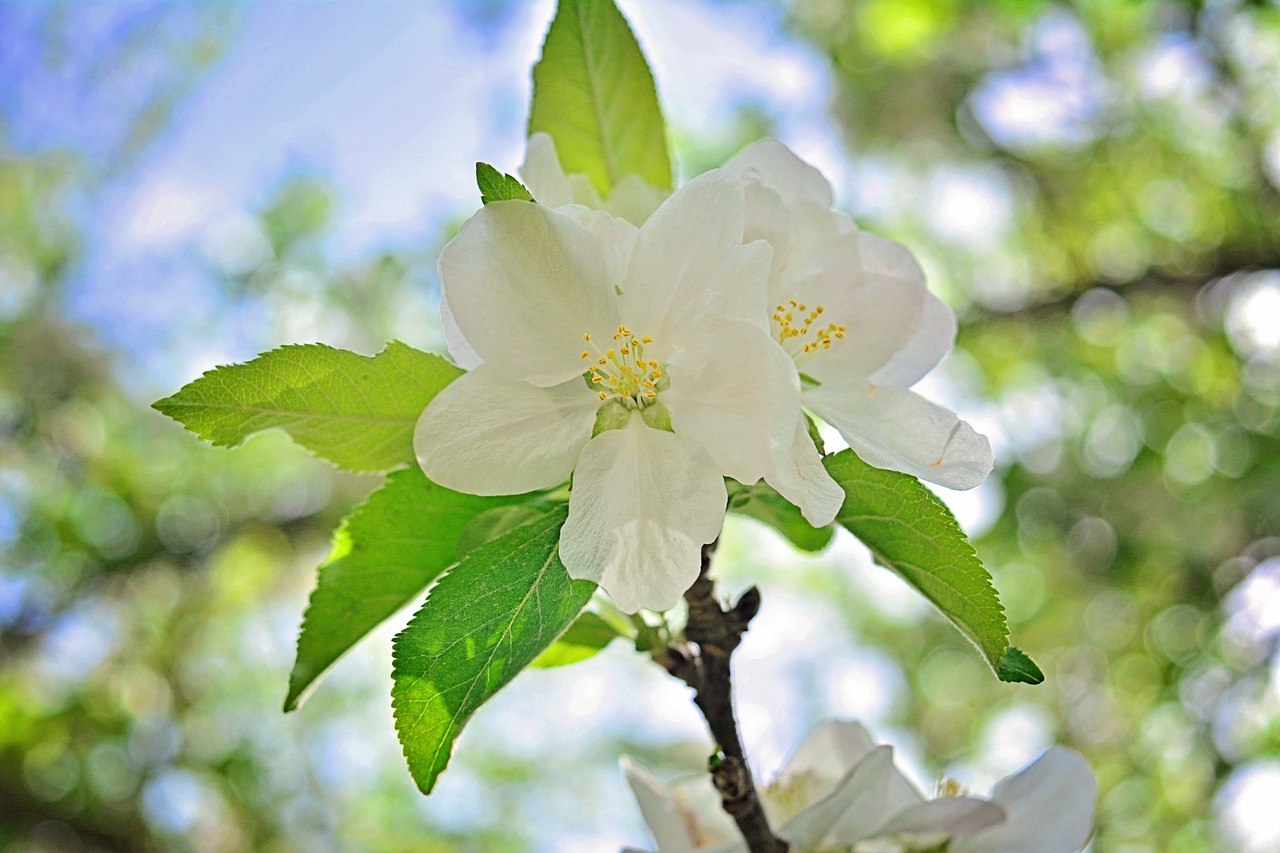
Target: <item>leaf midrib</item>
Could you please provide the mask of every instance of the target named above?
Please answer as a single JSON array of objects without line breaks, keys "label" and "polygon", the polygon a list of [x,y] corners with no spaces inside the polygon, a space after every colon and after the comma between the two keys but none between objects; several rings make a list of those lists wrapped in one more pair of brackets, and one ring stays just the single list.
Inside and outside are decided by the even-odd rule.
[{"label": "leaf midrib", "polygon": [[[512,612],[509,620],[497,642],[492,645],[484,665],[472,679],[467,691],[458,705],[459,709],[464,709],[481,678],[481,674],[487,672],[497,654],[498,650],[507,639],[515,622],[523,612],[530,599],[549,567],[558,554],[558,541],[547,557],[520,603]],[[453,743],[448,735],[452,734],[457,724],[457,717],[455,713],[451,718],[444,737],[439,738],[430,763],[432,769],[438,768],[439,757],[446,743]]]},{"label": "leaf midrib", "polygon": [[385,423],[404,423],[417,420],[417,415],[369,415],[270,408],[258,406],[218,403],[190,402],[179,402],[174,407],[209,409],[292,417],[304,419]]},{"label": "leaf midrib", "polygon": [[600,130],[601,149],[610,187],[602,194],[607,194],[618,181],[615,159],[615,153],[611,146],[606,123],[606,118],[600,88],[597,84],[598,76],[598,68],[594,60],[594,53],[588,46],[586,24],[585,4],[579,2],[577,6],[578,32],[585,64],[587,68],[587,83],[597,126]]}]

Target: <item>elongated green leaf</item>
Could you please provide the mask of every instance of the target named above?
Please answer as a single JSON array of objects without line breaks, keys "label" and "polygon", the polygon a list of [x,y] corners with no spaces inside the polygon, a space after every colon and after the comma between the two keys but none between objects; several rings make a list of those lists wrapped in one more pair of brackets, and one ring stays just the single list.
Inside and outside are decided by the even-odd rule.
[{"label": "elongated green leaf", "polygon": [[583,612],[568,630],[555,643],[532,662],[531,666],[539,668],[549,668],[567,665],[585,660],[600,652],[614,639],[622,635],[608,622],[595,613]]},{"label": "elongated green leaf", "polygon": [[397,341],[371,358],[319,344],[286,346],[263,354],[250,362],[216,368],[153,406],[205,440],[220,446],[236,446],[254,433],[271,428],[281,428],[303,447],[345,469],[364,472],[385,471],[415,462],[412,439],[417,420],[430,399],[463,372],[437,355],[421,352]]},{"label": "elongated green leaf", "polygon": [[460,537],[477,515],[524,500],[524,496],[482,497],[455,492],[430,482],[416,466],[390,475],[385,485],[346,518],[336,533],[333,551],[319,573],[318,583],[311,596],[299,638],[296,661],[291,675],[285,711],[298,707],[307,691],[341,655],[415,596],[458,559]]},{"label": "elongated green leaf", "polygon": [[728,511],[754,518],[774,528],[799,549],[811,552],[821,551],[830,542],[834,534],[834,527],[815,528],[805,520],[799,509],[762,481],[752,486],[745,486],[732,480],[726,480],[729,491]]},{"label": "elongated green leaf", "polygon": [[559,533],[568,512],[563,506],[511,531],[468,555],[435,585],[422,608],[394,642],[392,695],[397,728],[411,774],[422,791],[429,794],[448,762],[456,736],[475,710],[550,646],[571,625],[597,588],[592,582],[571,580],[558,556]]},{"label": "elongated green leaf", "polygon": [[1044,681],[1044,674],[1036,664],[1024,653],[1015,647],[1010,646],[1006,651],[1003,659],[1000,664],[997,674],[1001,681],[1018,683],[1039,684]]},{"label": "elongated green leaf", "polygon": [[864,543],[880,563],[897,572],[928,599],[976,645],[993,670],[998,673],[1007,648],[1008,634],[1003,608],[987,572],[947,507],[915,478],[896,472],[875,468],[861,461],[851,450],[824,457],[825,468],[846,491],[846,499],[836,520]]},{"label": "elongated green leaf", "polygon": [[512,200],[534,201],[533,197],[526,187],[514,176],[502,173],[489,164],[478,162],[476,166],[477,183],[481,193],[482,204],[488,204],[495,201]]},{"label": "elongated green leaf", "polygon": [[553,137],[565,172],[586,174],[603,197],[626,176],[634,173],[651,186],[669,190],[672,182],[665,127],[650,69],[627,22],[611,0],[560,0],[557,11],[546,37],[541,58],[533,70],[533,94],[528,133],[547,132]]}]

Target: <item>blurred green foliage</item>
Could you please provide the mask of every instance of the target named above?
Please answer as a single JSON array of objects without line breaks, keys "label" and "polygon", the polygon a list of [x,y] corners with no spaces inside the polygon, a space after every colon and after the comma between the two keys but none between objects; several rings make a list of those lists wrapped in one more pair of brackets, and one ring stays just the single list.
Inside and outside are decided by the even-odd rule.
[{"label": "blurred green foliage", "polygon": [[[1249,594],[1280,546],[1280,316],[1280,166],[1280,10],[1274,4],[1008,0],[800,0],[783,4],[791,33],[830,59],[850,172],[840,188],[861,225],[909,244],[962,318],[961,347],[944,372],[961,408],[996,438],[1002,459],[985,497],[998,511],[976,546],[996,577],[1015,641],[1045,669],[1043,686],[1001,685],[941,619],[907,616],[856,595],[844,574],[775,567],[768,580],[836,608],[855,639],[899,664],[907,688],[890,712],[940,761],[964,760],[1026,716],[1047,721],[1050,736],[1085,751],[1101,782],[1097,852],[1252,850],[1220,819],[1233,778],[1280,750],[1276,598]],[[337,518],[377,481],[338,475],[274,435],[230,453],[205,447],[149,410],[92,331],[69,320],[65,287],[84,262],[84,202],[132,166],[231,33],[217,18],[173,9],[139,19],[137,30],[81,74],[109,81],[130,71],[124,56],[148,56],[168,71],[107,142],[31,150],[10,143],[13,116],[0,115],[0,849],[19,850],[530,850],[533,843],[521,818],[613,771],[619,736],[581,732],[571,762],[475,739],[456,759],[484,807],[464,832],[418,797],[396,753],[381,662],[345,669],[297,715],[278,715],[302,604]],[[262,252],[211,261],[210,275],[232,305],[250,305],[272,318],[280,342],[320,339],[374,353],[429,292],[437,243],[336,265],[322,251],[339,203],[320,174],[287,174],[254,214]],[[704,743],[630,746],[669,766],[697,767]],[[61,62],[72,7],[50,7],[42,62]],[[728,154],[691,139],[679,159],[712,165]],[[768,128],[768,115],[743,114],[742,142]],[[747,573],[759,555],[739,553],[725,573]]]}]

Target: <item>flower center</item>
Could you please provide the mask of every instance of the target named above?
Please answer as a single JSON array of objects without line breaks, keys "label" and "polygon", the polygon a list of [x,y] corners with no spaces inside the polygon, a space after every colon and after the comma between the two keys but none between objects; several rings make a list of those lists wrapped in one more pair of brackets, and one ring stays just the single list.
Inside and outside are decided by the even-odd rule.
[{"label": "flower center", "polygon": [[793,299],[786,304],[777,304],[772,317],[775,336],[785,349],[794,359],[805,354],[830,349],[834,341],[845,337],[847,326],[834,323],[821,324],[820,320],[826,309],[821,305],[809,306]]},{"label": "flower center", "polygon": [[656,402],[659,392],[670,385],[663,366],[655,359],[646,359],[645,347],[654,341],[650,336],[635,336],[629,328],[621,325],[613,335],[614,346],[601,351],[588,332],[582,336],[590,348],[581,352],[581,358],[588,363],[585,379],[597,392],[601,403],[614,397],[630,408],[643,408]]}]

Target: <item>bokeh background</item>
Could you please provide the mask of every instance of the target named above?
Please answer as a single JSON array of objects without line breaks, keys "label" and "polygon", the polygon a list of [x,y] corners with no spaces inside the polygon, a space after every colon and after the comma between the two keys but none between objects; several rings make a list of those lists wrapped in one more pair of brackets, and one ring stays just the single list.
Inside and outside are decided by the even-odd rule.
[{"label": "bokeh background", "polygon": [[[340,664],[302,711],[280,713],[295,635],[330,529],[377,481],[338,473],[271,433],[233,452],[205,447],[147,405],[208,369],[292,341],[320,341],[372,354],[390,337],[439,349],[434,258],[453,227],[478,205],[473,162],[514,170],[521,160],[530,75],[552,2],[436,2],[421,4],[0,4],[0,848],[16,851],[606,851],[648,840],[615,763],[629,752],[667,776],[697,771],[708,746],[686,690],[633,651],[616,646],[584,664],[524,674],[477,715],[433,797],[416,793],[396,746],[389,704],[389,639],[408,617],[403,613]],[[685,178],[764,134],[778,135],[831,176],[842,205],[863,227],[907,242],[963,322],[958,349],[926,387],[992,436],[999,467],[977,492],[947,496],[998,581],[1015,639],[1049,675],[1040,688],[999,684],[963,640],[848,537],[805,557],[750,520],[731,520],[718,566],[730,590],[758,582],[766,602],[737,659],[747,750],[766,779],[812,723],[829,715],[866,720],[928,791],[942,772],[980,791],[1055,741],[1083,751],[1101,780],[1095,852],[1280,851],[1280,49],[1280,7],[1273,3],[1136,0],[803,0],[732,3],[622,0],[652,62]]]}]

